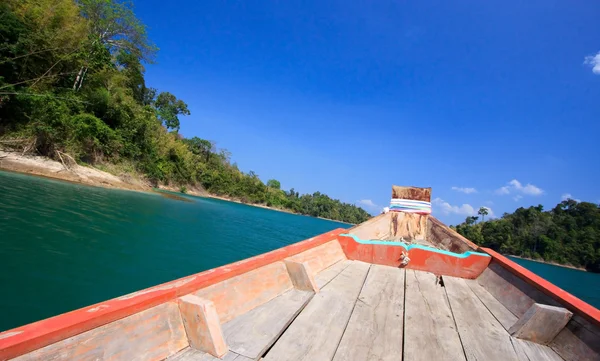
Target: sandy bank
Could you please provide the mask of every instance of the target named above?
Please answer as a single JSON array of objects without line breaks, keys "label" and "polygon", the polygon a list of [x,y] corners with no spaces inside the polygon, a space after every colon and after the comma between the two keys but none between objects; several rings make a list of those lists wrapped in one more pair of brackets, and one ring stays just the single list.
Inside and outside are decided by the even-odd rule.
[{"label": "sandy bank", "polygon": [[73,163],[68,164],[52,160],[46,157],[40,156],[23,155],[13,152],[8,152],[0,150],[0,169],[51,178],[70,182],[102,187],[141,191],[151,191],[152,187],[147,183],[134,178],[127,174],[123,174],[119,176],[108,173],[92,167],[78,165]]},{"label": "sandy bank", "polygon": [[[8,152],[0,150],[0,169],[27,174],[39,176],[75,183],[93,186],[145,192],[155,192],[151,183],[142,179],[136,178],[129,174],[123,173],[117,175],[89,166],[82,166],[74,163],[66,164],[41,156],[23,155],[13,152]],[[186,193],[197,196],[207,196],[207,193],[202,189],[188,186]],[[179,187],[161,185],[157,188],[175,192],[181,191]]]},{"label": "sandy bank", "polygon": [[[192,187],[188,185],[186,188],[185,194],[187,194],[200,197],[211,197],[209,193],[205,191],[205,190],[198,187]],[[156,189],[165,190],[171,192],[175,192],[180,193],[181,191],[181,187],[159,185]]]}]

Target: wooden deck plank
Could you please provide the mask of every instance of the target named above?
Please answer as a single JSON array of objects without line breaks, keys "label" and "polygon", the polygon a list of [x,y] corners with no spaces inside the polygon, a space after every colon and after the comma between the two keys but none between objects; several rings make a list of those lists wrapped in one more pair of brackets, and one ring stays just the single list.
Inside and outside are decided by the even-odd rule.
[{"label": "wooden deck plank", "polygon": [[555,338],[549,345],[553,350],[565,360],[570,361],[600,361],[600,330],[598,329],[586,319],[576,313],[567,325]]},{"label": "wooden deck plank", "polygon": [[405,312],[404,325],[404,361],[455,360],[465,360],[465,356],[444,288],[436,282],[436,276],[429,272],[406,270]]},{"label": "wooden deck plank", "polygon": [[341,341],[333,359],[335,361],[349,361],[353,360],[374,361],[385,361],[400,360],[402,353],[403,314],[405,273],[404,269],[378,265],[372,265]]},{"label": "wooden deck plank", "polygon": [[458,330],[465,354],[468,361],[482,360],[499,361],[518,360],[515,350],[511,343],[510,336],[500,323],[496,319],[468,286],[464,279],[449,277],[444,277],[445,288],[448,296],[452,312],[457,325]]},{"label": "wooden deck plank", "polygon": [[348,265],[353,262],[349,260],[341,260],[324,270],[318,273],[315,278],[318,287],[321,289],[326,285],[344,270]]},{"label": "wooden deck plank", "polygon": [[479,284],[477,280],[464,280],[475,294],[484,304],[497,320],[501,323],[503,327],[507,330],[511,327],[517,322],[518,318],[510,311],[499,301],[495,297]]},{"label": "wooden deck plank", "polygon": [[282,361],[295,360],[317,361],[331,360],[334,355],[369,270],[370,265],[362,262],[353,262],[336,277],[314,297],[267,354],[264,358],[265,361]]},{"label": "wooden deck plank", "polygon": [[565,361],[553,350],[547,346],[524,340],[513,337],[512,336],[511,340],[518,356],[520,361]]},{"label": "wooden deck plank", "polygon": [[292,289],[270,301],[242,315],[223,325],[223,333],[229,350],[252,359],[256,359],[260,356],[269,348],[304,307],[315,293],[304,291]]},{"label": "wooden deck plank", "polygon": [[222,358],[218,358],[204,352],[189,348],[186,348],[178,353],[166,359],[166,361],[252,361],[252,359],[239,355],[233,352],[229,352]]}]

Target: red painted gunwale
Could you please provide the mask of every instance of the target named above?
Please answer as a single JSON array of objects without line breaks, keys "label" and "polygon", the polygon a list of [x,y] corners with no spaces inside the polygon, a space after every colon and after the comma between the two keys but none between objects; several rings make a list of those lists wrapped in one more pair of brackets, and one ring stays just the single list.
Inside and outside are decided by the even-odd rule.
[{"label": "red painted gunwale", "polygon": [[169,282],[130,294],[46,319],[0,333],[0,360],[10,359],[40,348],[142,311],[177,298],[203,288],[284,259],[336,239],[338,235],[347,230],[339,228],[332,231],[314,237],[267,253]]},{"label": "red painted gunwale", "polygon": [[559,302],[566,308],[575,313],[586,318],[595,325],[600,327],[600,310],[576,297],[539,276],[489,248],[480,247],[479,250],[488,254],[499,264],[528,283]]}]

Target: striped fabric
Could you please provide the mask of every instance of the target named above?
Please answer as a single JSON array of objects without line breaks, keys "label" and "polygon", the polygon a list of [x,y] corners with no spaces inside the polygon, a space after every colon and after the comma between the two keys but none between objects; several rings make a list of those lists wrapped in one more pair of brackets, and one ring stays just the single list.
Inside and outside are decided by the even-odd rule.
[{"label": "striped fabric", "polygon": [[424,214],[431,214],[431,202],[405,199],[391,199],[389,211],[413,213]]}]

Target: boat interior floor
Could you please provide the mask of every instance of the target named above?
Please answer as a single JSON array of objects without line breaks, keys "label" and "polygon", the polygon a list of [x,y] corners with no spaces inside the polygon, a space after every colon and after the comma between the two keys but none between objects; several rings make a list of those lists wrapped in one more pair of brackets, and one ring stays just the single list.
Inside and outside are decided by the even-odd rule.
[{"label": "boat interior floor", "polygon": [[528,360],[563,360],[550,347],[512,337],[507,331],[518,319],[476,281],[444,276],[437,277],[431,273],[344,260],[320,272],[315,279],[321,292],[315,293],[293,289],[250,311],[224,324],[221,328],[230,351],[222,359],[188,348],[168,358],[167,361],[239,361],[258,360],[271,361],[304,360],[308,361],[377,360],[491,360]]}]

